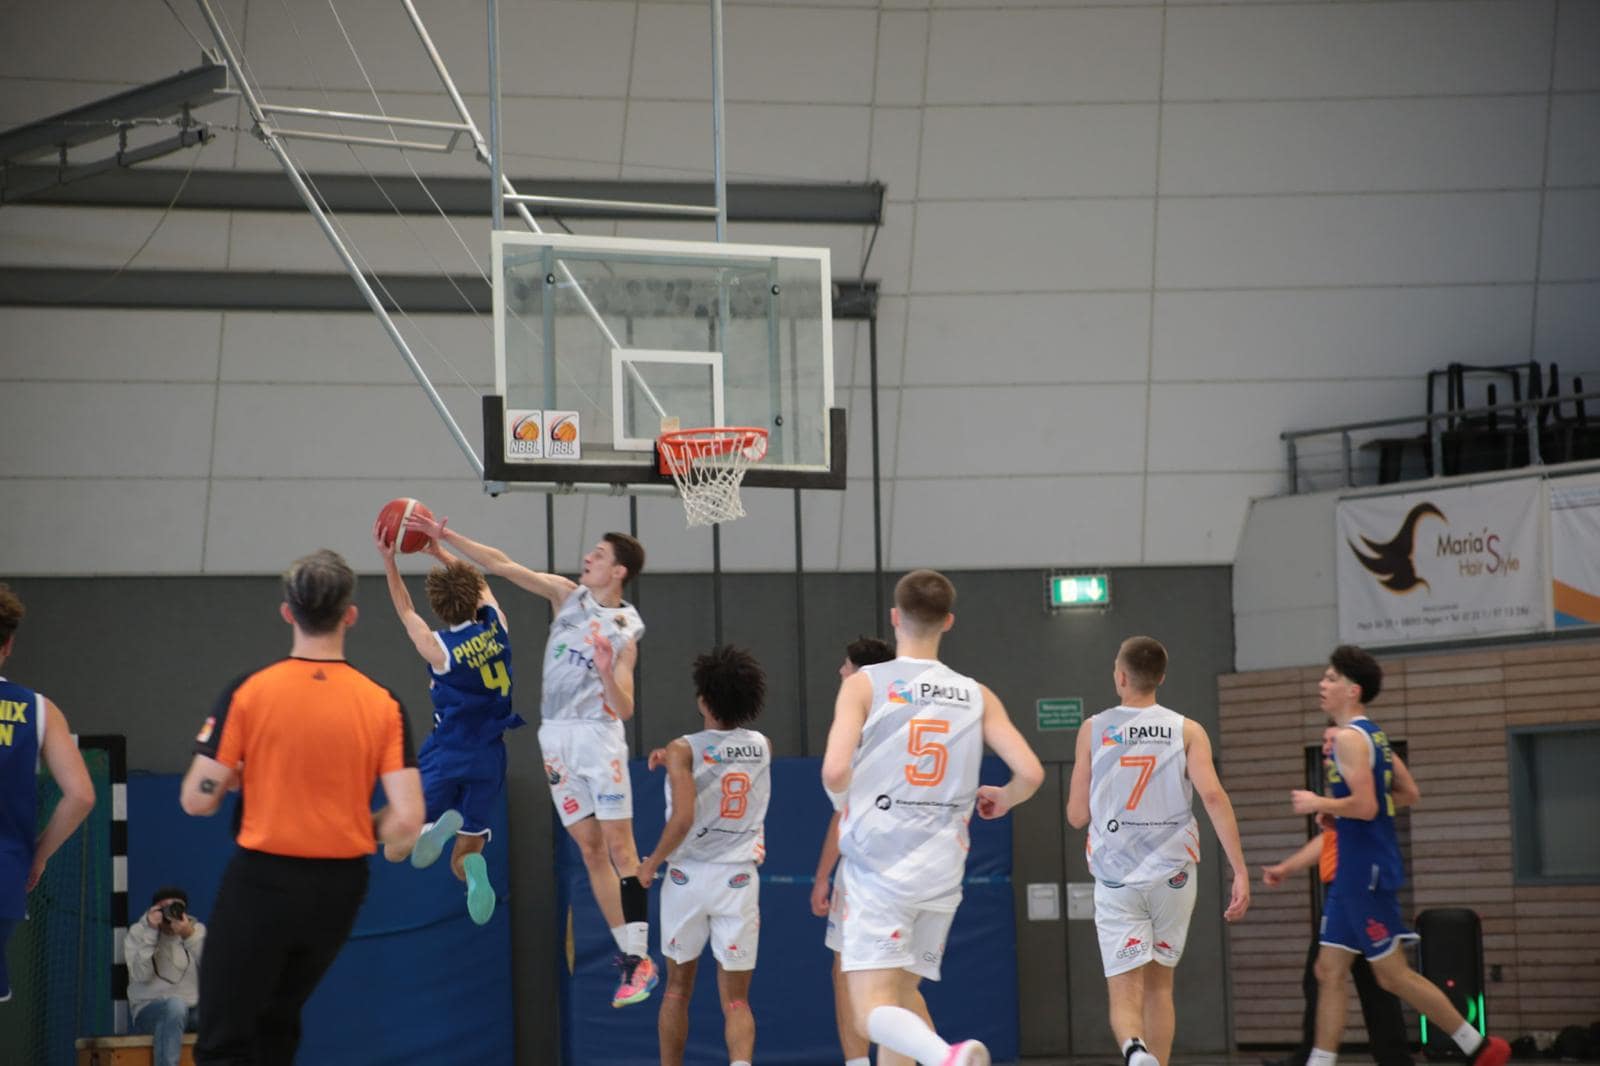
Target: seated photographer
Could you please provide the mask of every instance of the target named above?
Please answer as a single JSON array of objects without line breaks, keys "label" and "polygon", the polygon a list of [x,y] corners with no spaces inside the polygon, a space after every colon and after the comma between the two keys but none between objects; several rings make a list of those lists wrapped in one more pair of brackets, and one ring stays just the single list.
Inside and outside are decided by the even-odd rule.
[{"label": "seated photographer", "polygon": [[199,993],[199,966],[206,933],[205,926],[187,912],[187,893],[177,886],[157,890],[147,913],[129,928],[125,944],[125,956],[129,974],[128,1000],[133,1032],[154,1035],[153,1066],[179,1066],[183,1033],[196,1030]]}]

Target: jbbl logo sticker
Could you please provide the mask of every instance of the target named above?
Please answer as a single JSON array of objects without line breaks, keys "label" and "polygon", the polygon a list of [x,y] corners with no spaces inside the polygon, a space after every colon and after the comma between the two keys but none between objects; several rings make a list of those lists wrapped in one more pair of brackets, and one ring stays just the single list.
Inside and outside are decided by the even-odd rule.
[{"label": "jbbl logo sticker", "polygon": [[551,459],[580,459],[581,453],[579,412],[547,410],[544,414],[545,422],[545,457]]}]

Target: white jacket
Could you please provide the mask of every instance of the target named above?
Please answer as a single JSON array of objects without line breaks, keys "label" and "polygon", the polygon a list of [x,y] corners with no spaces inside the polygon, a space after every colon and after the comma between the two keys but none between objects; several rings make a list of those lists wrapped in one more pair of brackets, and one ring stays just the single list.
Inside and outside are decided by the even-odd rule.
[{"label": "white jacket", "polygon": [[142,917],[128,929],[124,947],[129,976],[128,999],[130,1012],[136,1014],[142,1007],[155,1000],[172,997],[180,998],[190,1007],[197,1007],[199,998],[199,969],[206,933],[205,925],[196,919],[194,933],[186,940],[175,935],[154,929]]}]

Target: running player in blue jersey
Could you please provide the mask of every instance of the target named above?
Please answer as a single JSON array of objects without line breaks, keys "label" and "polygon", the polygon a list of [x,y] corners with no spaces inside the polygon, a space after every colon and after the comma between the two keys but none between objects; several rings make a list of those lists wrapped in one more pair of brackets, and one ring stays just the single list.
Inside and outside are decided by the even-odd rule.
[{"label": "running player in blue jersey", "polygon": [[502,733],[525,724],[512,705],[512,663],[508,625],[482,574],[431,540],[426,550],[442,563],[427,574],[426,587],[430,606],[447,628],[433,631],[416,611],[395,563],[395,547],[374,527],[374,539],[384,563],[391,600],[417,652],[429,666],[430,695],[434,708],[434,728],[418,754],[428,822],[413,846],[385,845],[385,857],[395,863],[408,857],[419,869],[434,863],[453,839],[452,870],[467,886],[467,908],[473,921],[482,926],[492,917],[496,901],[482,853],[490,835],[488,822],[505,781],[507,758]]},{"label": "running player in blue jersey", "polygon": [[[17,924],[26,917],[26,896],[39,882],[47,862],[92,810],[95,802],[94,786],[62,712],[46,697],[0,676],[0,1003],[13,997],[6,961],[6,947]],[[0,667],[12,655],[16,633],[25,612],[21,601],[6,584],[0,584]],[[42,833],[37,828],[37,775],[43,761],[63,794]]]},{"label": "running player in blue jersey", "polygon": [[1366,716],[1366,706],[1381,692],[1382,668],[1370,654],[1346,644],[1334,650],[1319,685],[1320,705],[1339,729],[1333,743],[1332,796],[1325,797],[1303,789],[1290,793],[1295,813],[1335,817],[1338,865],[1325,899],[1316,971],[1319,987],[1315,1044],[1306,1066],[1334,1066],[1346,1021],[1349,975],[1356,955],[1365,956],[1380,986],[1445,1028],[1472,1066],[1503,1066],[1511,1056],[1508,1043],[1499,1037],[1481,1034],[1456,1010],[1444,992],[1409,966],[1401,944],[1419,938],[1404,925],[1396,895],[1405,878],[1394,824],[1396,763],[1384,731]]}]

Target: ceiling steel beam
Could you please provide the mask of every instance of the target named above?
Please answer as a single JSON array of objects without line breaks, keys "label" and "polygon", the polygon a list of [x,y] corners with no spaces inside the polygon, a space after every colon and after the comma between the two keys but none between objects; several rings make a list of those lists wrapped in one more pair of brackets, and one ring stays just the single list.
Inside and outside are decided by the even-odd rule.
[{"label": "ceiling steel beam", "polygon": [[[0,306],[83,308],[313,312],[367,312],[371,310],[347,274],[327,272],[128,270],[116,275],[107,269],[4,267],[0,269]],[[388,310],[417,314],[493,313],[490,287],[477,275],[388,274],[370,278]],[[836,280],[832,314],[838,321],[866,321],[875,314],[877,281]]]},{"label": "ceiling steel beam", "polygon": [[[0,133],[0,163],[8,166],[29,158],[59,156],[63,150],[116,134],[120,124],[136,119],[173,119],[225,97],[228,69],[205,58],[202,66]],[[50,172],[54,166],[38,168]]]},{"label": "ceiling steel beam", "polygon": [[[728,186],[729,220],[751,222],[875,225],[883,220],[884,184],[731,182]],[[26,203],[127,208],[164,207],[172,200],[186,171],[172,168],[147,168],[107,174],[29,196]],[[304,206],[280,172],[195,171],[177,206],[184,208],[259,211],[304,211]],[[316,177],[317,188],[334,213],[382,213],[433,214],[436,209],[414,177],[407,175],[323,174]],[[687,181],[516,178],[516,187],[524,193],[577,199],[712,205],[711,183]],[[479,177],[428,177],[428,189],[447,215],[488,216],[490,211],[489,185]],[[602,206],[568,206],[552,213],[567,218],[674,218],[665,209],[659,217],[639,209],[624,213]],[[15,180],[20,185],[31,169],[47,171],[54,169],[20,167]]]}]

